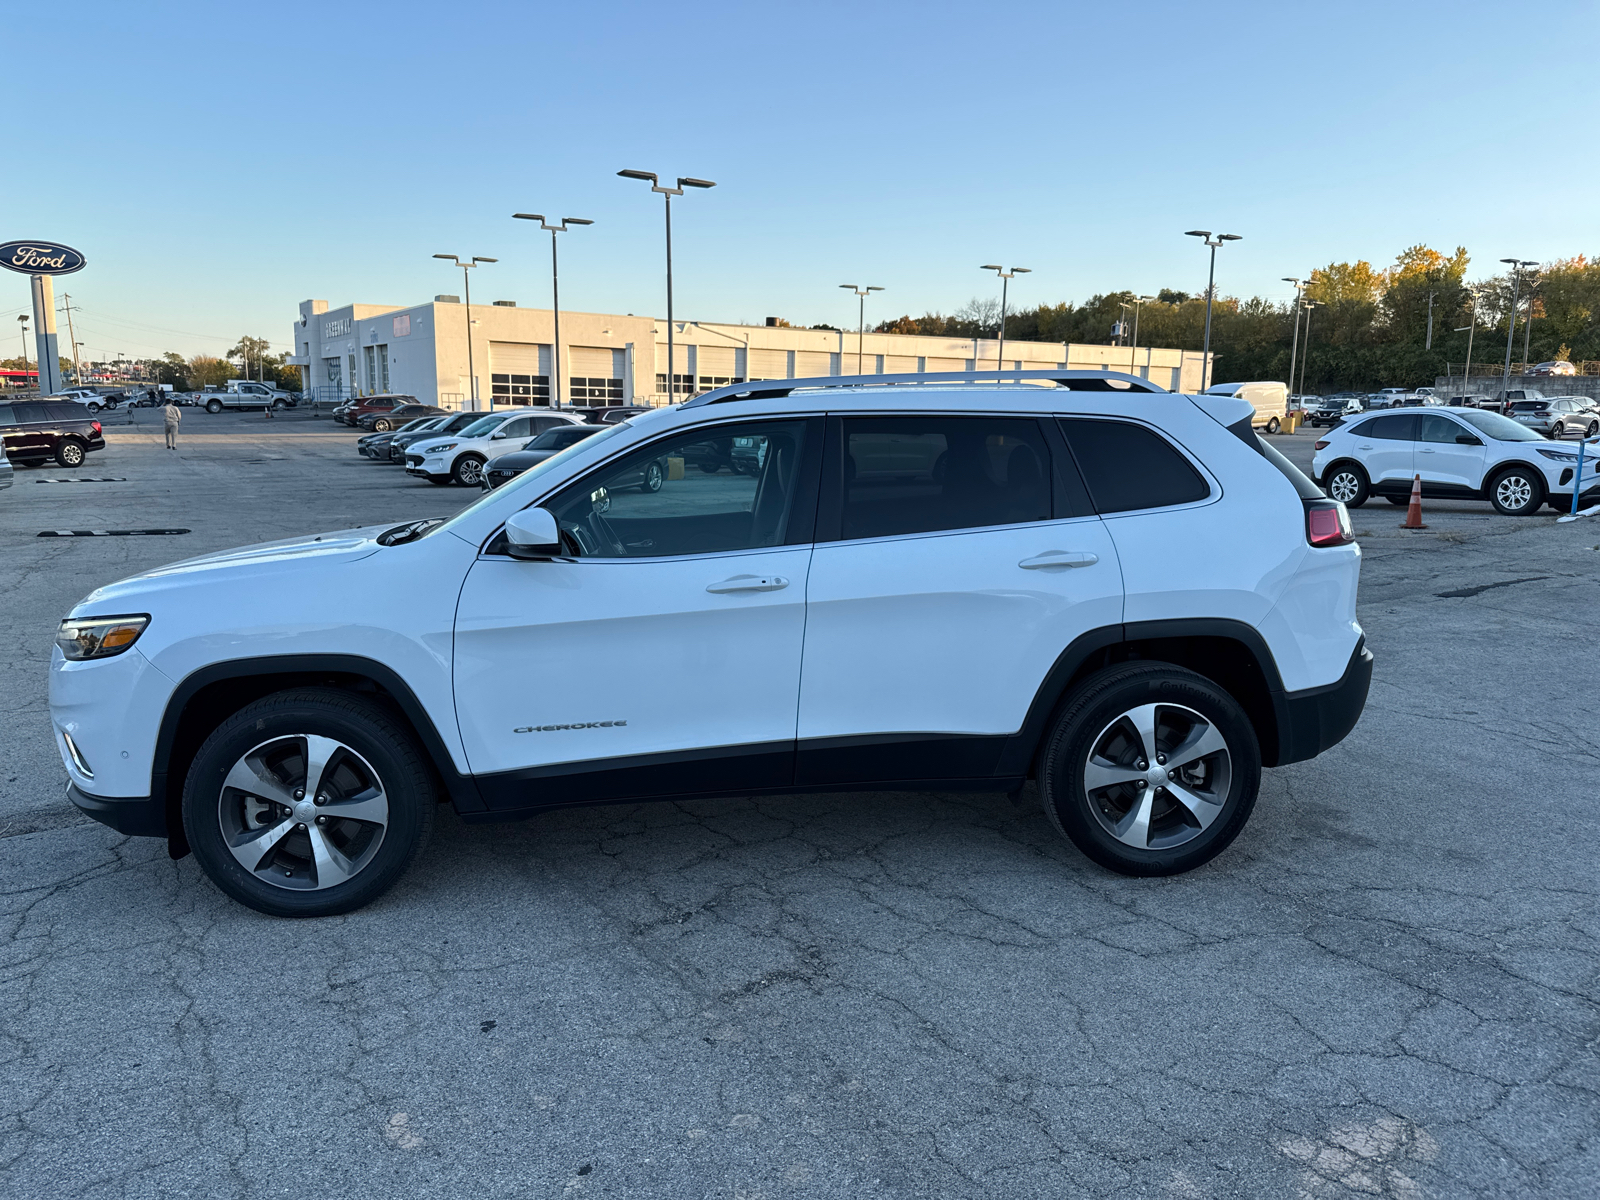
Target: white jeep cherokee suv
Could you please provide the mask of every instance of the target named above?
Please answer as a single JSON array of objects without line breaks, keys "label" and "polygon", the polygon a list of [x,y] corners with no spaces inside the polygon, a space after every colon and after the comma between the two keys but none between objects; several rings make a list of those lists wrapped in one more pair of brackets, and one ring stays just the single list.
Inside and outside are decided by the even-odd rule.
[{"label": "white jeep cherokee suv", "polygon": [[[888,376],[741,384],[601,430],[490,492],[453,518],[311,536],[203,556],[100,588],[63,620],[51,666],[51,714],[74,803],[122,833],[165,836],[175,858],[191,850],[216,886],[256,910],[292,916],[347,912],[387,890],[419,853],[443,799],[472,823],[581,804],[699,796],[879,789],[1019,791],[1033,777],[1050,820],[1095,862],[1128,875],[1173,874],[1209,861],[1239,834],[1256,800],[1261,768],[1311,758],[1343,739],[1362,712],[1373,664],[1354,614],[1360,560],[1346,513],[1251,430],[1252,405],[1231,397],[1171,395],[1135,378],[1099,372],[1024,372],[1006,385],[965,376]],[[737,438],[751,452],[752,473],[689,469]],[[633,487],[645,461],[668,464],[660,490]],[[404,596],[405,604],[372,607],[369,595]]]},{"label": "white jeep cherokee suv", "polygon": [[[1498,413],[1468,408],[1442,408],[1353,417],[1332,428],[1316,442],[1312,468],[1331,497],[1354,509],[1376,493],[1398,506],[1407,503],[1415,479],[1419,477],[1424,498],[1487,500],[1503,515],[1524,515],[1536,512],[1544,502],[1563,513],[1571,508],[1580,455],[1576,447],[1553,441]],[[1600,447],[1586,447],[1578,489],[1581,504],[1600,497]]]},{"label": "white jeep cherokee suv", "polygon": [[484,463],[490,458],[522,448],[536,436],[559,424],[583,424],[581,417],[545,410],[535,413],[524,410],[503,411],[485,414],[482,419],[451,435],[419,440],[406,448],[405,467],[408,474],[424,477],[437,484],[453,483],[476,488],[482,484]]}]

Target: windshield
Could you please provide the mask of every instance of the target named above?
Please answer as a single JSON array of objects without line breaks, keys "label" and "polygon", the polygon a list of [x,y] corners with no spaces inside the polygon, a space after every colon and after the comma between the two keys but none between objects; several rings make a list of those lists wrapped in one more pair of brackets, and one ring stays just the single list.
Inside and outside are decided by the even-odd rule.
[{"label": "windshield", "polygon": [[497,428],[500,423],[506,419],[505,414],[496,414],[482,418],[459,431],[463,437],[476,437],[483,436]]},{"label": "windshield", "polygon": [[497,501],[509,493],[523,489],[558,468],[576,454],[613,437],[630,426],[625,422],[596,428],[593,435],[575,441],[564,449],[516,476],[513,480],[490,492],[485,492],[482,497],[445,522],[426,531],[426,536],[451,528],[481,506],[492,501]]},{"label": "windshield", "polygon": [[422,430],[431,426],[438,419],[429,417],[414,419],[403,426],[396,432],[406,432]]},{"label": "windshield", "polygon": [[1509,442],[1545,441],[1544,436],[1500,414],[1481,410],[1468,410],[1462,409],[1454,415],[1494,440]]}]

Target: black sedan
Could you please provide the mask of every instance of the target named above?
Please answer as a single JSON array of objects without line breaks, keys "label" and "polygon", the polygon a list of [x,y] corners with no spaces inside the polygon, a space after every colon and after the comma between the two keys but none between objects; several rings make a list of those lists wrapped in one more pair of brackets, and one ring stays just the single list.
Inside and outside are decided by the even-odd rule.
[{"label": "black sedan", "polygon": [[387,445],[390,462],[399,465],[404,465],[406,448],[425,437],[446,435],[458,432],[478,420],[482,419],[485,414],[479,411],[466,411],[447,415],[442,418],[435,418],[421,427],[398,431],[387,435],[390,439]]},{"label": "black sedan", "polygon": [[[531,441],[522,449],[498,456],[487,463],[483,472],[483,489],[488,490],[500,486],[523,472],[574,444],[601,431],[603,426],[596,424],[562,426],[548,430]],[[659,489],[659,480],[654,490]]]},{"label": "black sedan", "polygon": [[433,429],[443,419],[438,415],[419,417],[392,431],[371,433],[357,439],[356,448],[359,455],[375,460],[386,462],[392,461],[390,449],[395,438],[408,433],[424,433]]}]

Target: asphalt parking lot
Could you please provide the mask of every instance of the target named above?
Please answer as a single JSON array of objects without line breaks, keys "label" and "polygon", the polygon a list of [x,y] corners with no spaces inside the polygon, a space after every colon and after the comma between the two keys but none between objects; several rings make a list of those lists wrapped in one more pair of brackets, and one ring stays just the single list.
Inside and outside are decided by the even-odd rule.
[{"label": "asphalt parking lot", "polygon": [[[1486,504],[1428,503],[1421,534],[1398,529],[1404,511],[1377,500],[1353,514],[1365,555],[1360,614],[1378,665],[1365,717],[1347,741],[1318,760],[1267,772],[1254,818],[1235,845],[1207,868],[1170,880],[1127,880],[1094,867],[1054,833],[1030,797],[863,794],[572,810],[518,825],[468,828],[444,813],[429,852],[400,886],[363,912],[313,923],[270,920],[230,902],[158,842],[122,838],[71,809],[47,724],[45,673],[55,623],[91,587],[181,556],[289,534],[450,513],[474,497],[355,457],[352,432],[305,416],[186,412],[178,452],[163,450],[159,413],[106,417],[109,446],[79,470],[23,469],[0,499],[0,622],[7,665],[0,757],[0,898],[5,924],[0,1064],[0,1194],[15,1196],[861,1197],[1590,1196],[1600,1175],[1600,791],[1594,646],[1600,519],[1498,518]],[[187,535],[48,539],[41,530],[189,528]],[[1314,432],[1276,440],[1307,465]]]}]

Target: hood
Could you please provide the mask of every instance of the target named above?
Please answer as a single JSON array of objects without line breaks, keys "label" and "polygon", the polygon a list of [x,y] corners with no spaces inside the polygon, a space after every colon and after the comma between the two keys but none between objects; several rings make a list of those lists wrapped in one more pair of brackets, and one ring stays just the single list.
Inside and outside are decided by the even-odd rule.
[{"label": "hood", "polygon": [[173,588],[188,588],[211,576],[236,578],[242,573],[281,577],[286,570],[359,561],[378,551],[377,535],[396,526],[392,523],[285,539],[205,554],[159,567],[96,589],[72,608],[75,615],[97,610],[106,611],[121,602]]}]

